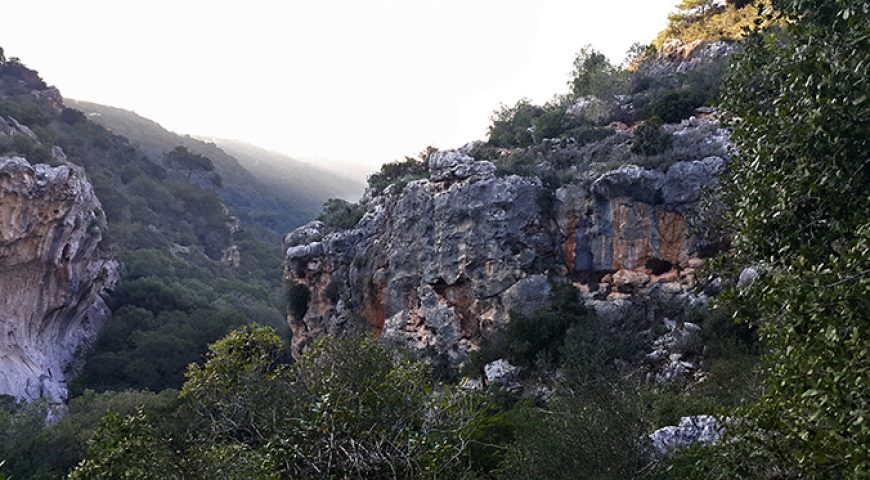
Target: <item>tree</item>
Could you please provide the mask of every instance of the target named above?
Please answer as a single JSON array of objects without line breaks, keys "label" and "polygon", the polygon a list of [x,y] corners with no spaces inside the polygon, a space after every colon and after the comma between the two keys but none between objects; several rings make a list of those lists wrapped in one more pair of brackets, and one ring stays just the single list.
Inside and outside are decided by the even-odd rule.
[{"label": "tree", "polygon": [[761,402],[737,414],[732,431],[734,441],[726,441],[715,456],[713,473],[703,478],[776,476],[780,478],[862,478],[870,469],[870,422],[870,263],[870,169],[868,164],[870,75],[870,18],[863,0],[773,0],[773,5],[788,27],[755,31],[746,39],[744,52],[738,55],[725,87],[724,107],[731,124],[737,155],[725,177],[730,222],[735,228],[734,259],[741,264],[754,263],[761,273],[752,286],[728,294],[743,320],[756,323],[769,352],[766,358],[767,388]]},{"label": "tree", "polygon": [[526,147],[534,144],[533,131],[533,122],[544,113],[543,108],[532,104],[528,99],[521,99],[514,106],[503,105],[493,113],[491,124],[489,128],[488,143],[496,147],[509,148]]},{"label": "tree", "polygon": [[193,173],[198,171],[205,172],[212,172],[215,168],[213,163],[208,157],[189,151],[185,146],[179,146],[166,154],[166,161],[168,165],[182,171],[186,172],[189,179]]},{"label": "tree", "polygon": [[146,415],[142,411],[125,418],[113,413],[107,414],[90,443],[86,457],[69,476],[71,480],[131,478],[146,480],[167,479],[171,480],[184,478],[179,469],[178,461],[172,449],[151,423]]},{"label": "tree", "polygon": [[627,77],[623,71],[612,65],[605,55],[588,46],[581,49],[576,56],[569,86],[575,97],[594,96],[605,99],[609,96],[620,93],[627,85]]},{"label": "tree", "polygon": [[720,5],[717,0],[682,0],[682,2],[676,7],[681,11],[683,15],[693,15],[702,16],[717,9]]},{"label": "tree", "polygon": [[347,230],[355,227],[364,214],[364,208],[360,205],[356,203],[351,203],[339,198],[330,198],[324,203],[323,208],[318,218],[321,221],[329,228],[339,230]]}]

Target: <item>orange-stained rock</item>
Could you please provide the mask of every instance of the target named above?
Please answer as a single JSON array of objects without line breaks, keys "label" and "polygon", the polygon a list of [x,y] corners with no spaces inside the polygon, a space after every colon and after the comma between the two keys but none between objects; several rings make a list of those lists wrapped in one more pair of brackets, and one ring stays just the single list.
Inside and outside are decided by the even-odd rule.
[{"label": "orange-stained rock", "polygon": [[676,282],[680,280],[680,273],[676,270],[671,270],[660,275],[655,275],[651,276],[651,282],[665,283]]},{"label": "orange-stained rock", "polygon": [[621,269],[613,274],[613,283],[618,286],[629,285],[635,285],[639,286],[647,283],[651,278],[643,272],[623,269]]},{"label": "orange-stained rock", "polygon": [[659,242],[659,246],[658,251],[655,256],[660,259],[668,261],[674,264],[679,264],[687,255],[688,223],[684,216],[678,213],[665,210],[661,208],[657,208],[656,214],[657,218],[657,231]]},{"label": "orange-stained rock", "polygon": [[623,199],[612,200],[613,250],[613,269],[635,269],[643,266],[653,253],[651,242],[652,223],[651,206],[645,203]]}]

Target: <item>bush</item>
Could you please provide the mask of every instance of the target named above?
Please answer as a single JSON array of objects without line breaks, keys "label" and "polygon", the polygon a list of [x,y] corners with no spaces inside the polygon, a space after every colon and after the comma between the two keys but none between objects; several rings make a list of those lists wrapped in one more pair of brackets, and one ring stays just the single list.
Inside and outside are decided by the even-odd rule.
[{"label": "bush", "polygon": [[624,93],[628,85],[629,76],[626,72],[611,64],[605,55],[587,46],[580,50],[574,61],[574,67],[569,84],[574,97],[593,96],[603,99],[609,99],[614,95]]},{"label": "bush", "polygon": [[480,372],[485,364],[500,358],[505,358],[514,364],[520,366],[545,368],[561,364],[563,352],[562,348],[568,331],[572,327],[587,328],[596,322],[594,315],[587,313],[578,296],[577,290],[570,284],[554,286],[551,295],[549,308],[527,315],[512,312],[506,330],[494,334],[479,351],[473,353],[463,372],[472,375]]},{"label": "bush", "polygon": [[[686,44],[698,41],[738,40],[742,38],[744,29],[753,27],[756,16],[756,9],[752,1],[742,0],[729,1],[725,8],[720,8],[716,2],[688,0],[678,7],[679,11],[669,17],[668,27],[660,33],[653,43],[656,47],[660,47],[670,39],[678,39]],[[696,8],[699,3],[709,5],[702,11]]]},{"label": "bush", "polygon": [[631,152],[636,154],[650,156],[659,154],[664,152],[671,146],[672,136],[663,129],[662,122],[656,116],[636,128],[634,142],[631,148]]},{"label": "bush", "polygon": [[496,174],[502,176],[514,175],[523,176],[535,176],[539,173],[538,164],[540,159],[537,153],[531,150],[521,150],[504,156],[490,160],[496,165]]},{"label": "bush", "polygon": [[361,205],[336,198],[331,198],[324,203],[322,211],[318,217],[318,220],[322,221],[326,227],[332,230],[345,230],[354,228],[364,214],[364,210]]},{"label": "bush", "polygon": [[437,152],[437,148],[429,146],[415,158],[406,156],[404,160],[387,163],[382,166],[379,172],[373,174],[368,177],[368,184],[370,189],[375,193],[379,193],[392,184],[396,184],[400,191],[410,181],[427,178],[428,174],[428,158],[430,154]]},{"label": "bush", "polygon": [[70,478],[120,478],[134,472],[137,478],[164,478],[167,472],[175,472],[181,478],[471,478],[469,451],[471,438],[479,438],[479,426],[487,416],[477,393],[434,382],[429,365],[385,348],[372,338],[325,338],[310,346],[296,364],[287,365],[285,348],[273,330],[251,326],[233,332],[212,346],[205,365],[192,365],[180,396],[181,406],[174,418],[161,422],[156,416],[139,413],[124,418],[108,415],[88,448],[87,455]]},{"label": "bush", "polygon": [[543,108],[532,104],[526,99],[522,99],[512,106],[503,105],[493,114],[488,136],[488,143],[496,147],[507,148],[528,147],[535,142],[532,132],[534,131],[533,122],[545,112]]},{"label": "bush", "polygon": [[618,480],[641,477],[650,460],[650,452],[644,441],[649,428],[643,420],[635,391],[623,384],[606,380],[582,381],[572,379],[560,388],[555,398],[549,402],[545,411],[526,407],[516,414],[520,417],[515,422],[514,443],[509,446],[497,471],[497,479],[607,479]]},{"label": "bush", "polygon": [[660,98],[656,99],[647,107],[645,115],[649,117],[657,117],[667,123],[676,123],[693,115],[696,108],[701,106],[705,103],[706,97],[702,94],[692,89],[684,88],[670,91]]}]

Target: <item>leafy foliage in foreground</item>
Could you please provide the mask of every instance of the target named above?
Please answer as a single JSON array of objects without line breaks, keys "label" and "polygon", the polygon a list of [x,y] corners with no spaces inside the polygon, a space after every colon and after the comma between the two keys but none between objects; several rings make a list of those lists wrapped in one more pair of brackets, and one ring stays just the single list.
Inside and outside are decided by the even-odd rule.
[{"label": "leafy foliage in foreground", "polygon": [[693,457],[694,478],[865,478],[870,468],[870,382],[870,171],[867,158],[870,133],[866,120],[870,114],[870,20],[867,3],[859,0],[817,1],[807,0],[774,0],[773,6],[789,26],[782,30],[757,31],[750,36],[726,86],[726,108],[734,118],[733,139],[740,155],[727,174],[726,202],[731,208],[727,218],[737,233],[734,243],[736,261],[757,264],[761,274],[751,287],[730,292],[741,319],[755,324],[770,353],[766,357],[767,389],[761,401],[737,413],[730,440]]},{"label": "leafy foliage in foreground", "polygon": [[429,364],[406,358],[377,344],[373,339],[327,338],[311,346],[297,364],[287,365],[284,343],[271,329],[252,326],[237,330],[213,345],[206,364],[190,366],[181,396],[181,406],[172,419],[162,420],[141,412],[125,418],[108,414],[91,443],[86,457],[71,475],[72,479],[121,478],[133,471],[141,478],[221,478],[465,478],[469,473],[468,445],[483,416],[482,402],[476,394],[434,382]]},{"label": "leafy foliage in foreground", "polygon": [[46,423],[46,418],[57,413],[53,408],[41,400],[27,405],[15,405],[11,401],[0,406],[0,459],[6,460],[0,467],[11,479],[27,479],[44,480],[62,478],[84,455],[87,443],[96,430],[107,410],[120,415],[130,415],[140,411],[156,416],[168,415],[177,408],[176,392],[169,390],[156,394],[150,392],[126,391],[98,393],[88,391],[70,401],[62,418],[54,423]]}]

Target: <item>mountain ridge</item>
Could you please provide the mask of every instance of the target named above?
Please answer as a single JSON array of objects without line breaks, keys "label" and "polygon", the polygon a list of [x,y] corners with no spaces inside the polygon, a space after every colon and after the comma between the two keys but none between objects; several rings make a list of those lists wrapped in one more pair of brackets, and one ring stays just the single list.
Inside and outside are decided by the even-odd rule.
[{"label": "mountain ridge", "polygon": [[[223,181],[221,196],[230,206],[247,214],[258,223],[279,234],[286,230],[288,226],[297,226],[316,215],[324,201],[332,197],[353,197],[352,191],[362,190],[362,186],[351,180],[338,177],[333,173],[303,162],[282,166],[289,173],[278,175],[258,169],[259,175],[249,170],[254,161],[249,157],[239,159],[222,149],[219,145],[188,135],[172,132],[156,122],[127,109],[78,100],[64,99],[65,104],[83,112],[91,120],[141,146],[154,161],[159,161],[163,155],[178,146],[182,146],[213,161]],[[282,156],[289,163],[292,157]]]}]

